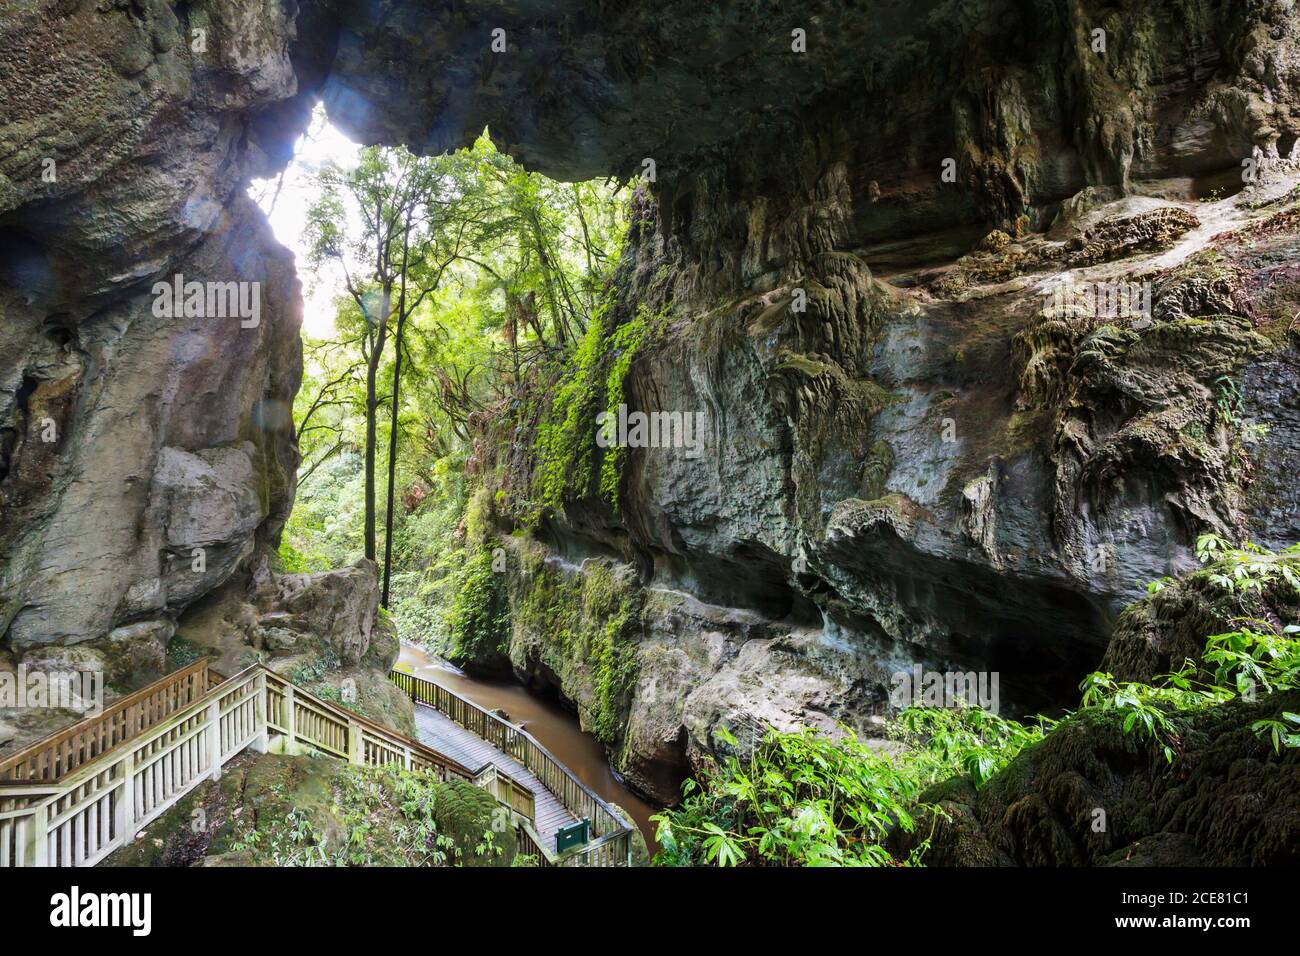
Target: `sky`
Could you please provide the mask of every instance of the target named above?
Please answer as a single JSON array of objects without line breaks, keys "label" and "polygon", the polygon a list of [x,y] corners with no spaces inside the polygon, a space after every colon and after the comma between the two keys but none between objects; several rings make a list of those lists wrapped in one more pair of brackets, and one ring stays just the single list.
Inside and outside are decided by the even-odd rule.
[{"label": "sky", "polygon": [[337,265],[324,267],[318,274],[309,265],[303,233],[308,207],[313,198],[308,177],[329,159],[345,167],[355,165],[361,147],[346,138],[328,122],[322,108],[318,106],[307,133],[296,143],[294,159],[286,169],[283,184],[277,197],[275,180],[252,180],[248,193],[267,214],[276,239],[295,254],[298,273],[303,284],[304,306],[303,332],[314,338],[325,337],[333,331],[333,298],[342,291],[342,270]]}]

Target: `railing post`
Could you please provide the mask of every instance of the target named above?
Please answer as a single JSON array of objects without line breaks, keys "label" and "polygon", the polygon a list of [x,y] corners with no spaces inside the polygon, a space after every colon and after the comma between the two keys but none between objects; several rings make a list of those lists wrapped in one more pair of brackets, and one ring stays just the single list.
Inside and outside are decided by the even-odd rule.
[{"label": "railing post", "polygon": [[260,730],[248,747],[255,753],[265,754],[268,749],[269,731],[267,718],[268,710],[267,685],[266,676],[264,672],[257,674],[255,682],[254,726]]},{"label": "railing post", "polygon": [[30,861],[30,865],[36,867],[48,867],[48,834],[47,830],[48,816],[48,807],[44,804],[36,806],[32,819],[31,829],[27,839],[27,845],[24,849],[24,857]]},{"label": "railing post", "polygon": [[362,737],[361,727],[355,720],[348,718],[348,745],[349,761],[354,764],[360,765],[364,764],[364,745]]},{"label": "railing post", "polygon": [[291,682],[286,681],[283,691],[282,705],[284,709],[285,741],[285,753],[291,755],[296,752],[296,708],[294,688],[295,685]]},{"label": "railing post", "polygon": [[117,822],[118,834],[123,846],[131,843],[134,837],[135,817],[135,798],[134,749],[128,748],[121,762],[123,781],[118,793]]},{"label": "railing post", "polygon": [[220,780],[223,768],[220,717],[220,700],[214,700],[207,706],[207,718],[209,733],[209,758],[212,764],[210,776],[214,780]]}]

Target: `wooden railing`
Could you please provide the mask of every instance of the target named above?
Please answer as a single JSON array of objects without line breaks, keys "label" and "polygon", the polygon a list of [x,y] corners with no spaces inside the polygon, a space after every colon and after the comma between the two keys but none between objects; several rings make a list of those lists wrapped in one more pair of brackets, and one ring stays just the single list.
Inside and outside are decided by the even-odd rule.
[{"label": "wooden railing", "polygon": [[200,660],[153,683],[113,704],[96,717],[86,719],[42,739],[0,761],[0,781],[57,782],[84,764],[94,761],[203,696],[208,690],[211,683],[206,659]]},{"label": "wooden railing", "polygon": [[[464,779],[484,787],[512,810],[521,830],[531,830],[535,816],[534,793],[490,764],[476,772],[420,743],[310,694],[258,663],[217,684],[205,660],[189,667],[115,705],[110,712],[81,722],[11,757],[5,764],[29,770],[44,768],[47,778],[0,780],[0,867],[53,866],[94,866],[205,780],[219,778],[223,765],[247,748],[263,753],[274,746],[289,752],[309,748],[360,764],[378,766],[397,764],[412,770],[432,770],[441,780]],[[197,685],[207,690],[182,703]],[[139,728],[126,736],[122,726]]]},{"label": "wooden railing", "polygon": [[[6,782],[0,785],[0,866],[92,866],[127,841],[202,781],[219,776],[222,765],[250,745],[265,750],[264,675],[256,665],[179,708],[113,749],[65,773],[56,782]],[[69,730],[88,733],[91,728],[78,725]]]},{"label": "wooden railing", "polygon": [[503,772],[493,764],[489,764],[475,776],[473,783],[487,790],[501,803],[509,807],[531,823],[536,821],[535,796],[533,792]]},{"label": "wooden railing", "polygon": [[540,837],[532,827],[519,827],[517,831],[517,849],[519,853],[528,855],[536,859],[539,867],[553,867],[555,854],[544,848]]},{"label": "wooden railing", "polygon": [[576,817],[590,820],[591,840],[585,845],[557,857],[553,848],[539,847],[540,855],[549,865],[579,866],[596,865],[625,865],[630,861],[633,831],[619,814],[582,782],[526,731],[440,685],[405,672],[393,670],[389,678],[415,702],[429,705],[525,766]]}]

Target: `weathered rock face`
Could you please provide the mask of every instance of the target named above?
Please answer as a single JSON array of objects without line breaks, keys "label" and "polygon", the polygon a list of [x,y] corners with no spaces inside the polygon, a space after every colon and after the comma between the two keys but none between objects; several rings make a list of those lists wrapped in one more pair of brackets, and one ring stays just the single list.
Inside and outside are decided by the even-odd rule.
[{"label": "weathered rock face", "polygon": [[[912,664],[999,670],[1011,705],[1047,705],[1100,655],[1112,617],[1140,583],[1183,565],[1198,529],[1239,530],[1276,545],[1300,532],[1296,351],[1284,321],[1297,310],[1294,223],[1277,220],[1300,129],[1298,27],[1288,0],[1243,5],[1181,0],[1125,5],[1049,0],[810,3],[800,24],[775,7],[725,12],[698,4],[559,2],[96,3],[51,0],[0,11],[0,534],[0,626],[10,649],[92,642],[140,626],[146,645],[274,539],[291,503],[296,456],[288,410],[299,378],[296,278],[240,186],[282,163],[315,95],[354,137],[436,151],[468,141],[486,125],[529,166],[560,177],[653,170],[618,293],[618,310],[669,315],[672,329],[635,363],[626,392],[633,408],[702,412],[712,430],[700,459],[653,448],[631,455],[617,517],[593,498],[552,519],[545,538],[570,567],[589,557],[621,560],[648,586],[635,675],[614,712],[628,714],[619,759],[646,790],[664,797],[719,720],[864,720],[882,702],[889,671]],[[1156,287],[1154,321],[1142,327],[1043,309],[1045,284],[1067,270],[1076,281],[1149,280]],[[191,281],[260,283],[260,321],[157,314],[153,283],[180,275]],[[1230,274],[1188,258],[1216,232],[1267,221],[1263,243],[1232,246]],[[542,630],[515,665],[578,699],[585,677],[545,673]],[[1243,159],[1259,168],[1261,187],[1228,203],[1196,204],[1213,188],[1239,184]],[[1250,417],[1271,429],[1256,448],[1239,424]],[[266,626],[261,641],[291,647],[292,629]]]},{"label": "weathered rock face", "polygon": [[[5,331],[0,349],[0,558],[0,630],[12,648],[102,640],[119,626],[167,628],[181,609],[230,577],[259,541],[274,538],[290,506],[297,457],[290,412],[300,375],[299,294],[290,256],[274,242],[260,212],[241,195],[247,176],[270,168],[251,117],[294,96],[297,84],[288,51],[293,35],[292,15],[279,4],[214,3],[193,11],[153,1],[145,4],[7,4],[0,16],[0,99],[0,319]],[[161,308],[152,284],[178,277],[206,284],[201,308]],[[257,311],[214,308],[206,283],[231,283]]]},{"label": "weathered rock face", "polygon": [[[1300,309],[1291,263],[1300,247],[1293,219],[1295,168],[1283,163],[1271,184],[1218,203],[1139,198],[1104,204],[1073,222],[1066,216],[1048,237],[1028,237],[946,267],[900,272],[881,282],[853,252],[826,253],[821,271],[702,313],[690,307],[634,365],[624,389],[634,409],[702,413],[710,428],[702,457],[674,448],[644,448],[631,454],[618,518],[592,500],[575,503],[547,529],[553,546],[569,563],[621,551],[648,588],[618,765],[635,785],[671,800],[672,780],[709,749],[715,725],[848,723],[871,737],[898,670],[997,672],[1002,707],[1011,712],[1073,704],[1078,679],[1100,661],[1118,614],[1151,580],[1192,567],[1195,535],[1208,530],[1279,547],[1298,540],[1300,449],[1293,385],[1300,373],[1293,315]],[[1074,283],[1150,283],[1151,316],[1107,317],[1050,301],[1060,268],[1110,232],[1122,237],[1102,262],[1072,268]],[[657,245],[636,266],[631,304],[672,312]],[[523,671],[578,696],[581,680],[527,667]],[[1184,223],[1149,249],[1151,216]],[[808,295],[807,313],[791,309],[795,287]],[[525,643],[547,640],[541,627]]]},{"label": "weathered rock face", "polygon": [[[631,452],[616,516],[593,495],[573,502],[543,530],[563,564],[622,555],[648,588],[618,765],[632,782],[665,801],[720,722],[740,728],[757,716],[777,725],[844,720],[870,735],[897,670],[995,671],[1006,711],[1072,705],[1078,678],[1100,661],[1118,613],[1150,580],[1191,567],[1194,537],[1205,530],[1279,547],[1300,539],[1300,444],[1296,420],[1295,253],[1295,28],[1276,7],[1262,13],[1272,26],[1223,21],[1242,41],[1230,52],[1133,40],[1156,22],[1178,36],[1171,7],[1104,24],[1137,45],[1090,60],[1065,43],[1037,66],[1006,50],[1008,68],[981,73],[987,108],[955,95],[951,129],[919,93],[898,96],[926,118],[902,129],[890,113],[845,110],[845,96],[810,103],[802,130],[748,133],[683,176],[664,176],[643,195],[617,297],[621,314],[667,315],[668,330],[636,360],[623,387],[629,408],[702,415],[709,429],[702,457],[666,447]],[[1131,284],[1151,290],[1150,316],[1108,314],[1051,296],[1064,284]],[[580,699],[583,679],[528,664],[521,670]],[[1243,158],[1259,170],[1249,190],[1239,190]],[[939,164],[955,154],[958,181],[944,184]],[[681,593],[704,612],[683,619]],[[1185,5],[1192,20],[1211,15],[1203,5]]]}]

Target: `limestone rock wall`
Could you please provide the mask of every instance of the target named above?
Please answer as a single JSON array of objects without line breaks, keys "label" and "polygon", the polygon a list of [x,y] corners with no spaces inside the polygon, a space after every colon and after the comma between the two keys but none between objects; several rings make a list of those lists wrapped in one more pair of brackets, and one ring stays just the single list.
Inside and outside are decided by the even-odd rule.
[{"label": "limestone rock wall", "polygon": [[[297,82],[288,49],[294,35],[292,11],[280,4],[211,3],[190,8],[154,1],[146,4],[8,3],[0,15],[0,96],[5,104],[0,129],[0,452],[0,630],[11,649],[99,640],[119,626],[168,628],[179,611],[230,577],[260,541],[273,538],[291,506],[296,455],[290,409],[300,376],[300,294],[290,255],[274,241],[261,213],[242,194],[247,176],[271,169],[251,120],[257,111],[293,98]],[[258,319],[167,315],[152,292],[154,281],[172,282],[177,274],[187,281],[257,284]]]},{"label": "limestone rock wall", "polygon": [[[711,428],[702,457],[654,447],[631,452],[616,514],[593,495],[574,501],[540,531],[562,565],[618,559],[637,571],[646,591],[625,735],[614,745],[615,764],[636,786],[671,801],[674,780],[711,749],[713,727],[848,723],[871,737],[888,706],[891,675],[909,667],[998,673],[1004,713],[1073,705],[1078,678],[1100,663],[1119,613],[1151,580],[1191,568],[1196,534],[1209,531],[1279,547],[1300,539],[1300,457],[1293,386],[1300,371],[1291,262],[1296,252],[1296,31],[1282,6],[1235,13],[1202,4],[1167,4],[1102,13],[1074,4],[1035,45],[918,32],[911,56],[930,55],[923,74],[891,73],[880,80],[896,108],[866,109],[859,81],[806,104],[801,122],[778,132],[754,128],[684,171],[643,186],[617,294],[621,315],[667,315],[667,330],[636,360],[624,386],[629,408],[702,414]],[[1050,304],[1061,281],[1145,285],[1152,296],[1150,321],[1108,318]],[[515,660],[520,673],[579,699],[584,680],[535,665],[536,653]],[[1095,12],[1113,44],[1097,57],[1082,39]],[[1041,4],[1013,5],[1000,25],[1050,14]],[[956,158],[956,182],[943,182],[940,163]],[[1243,159],[1259,173],[1243,191]]]}]

